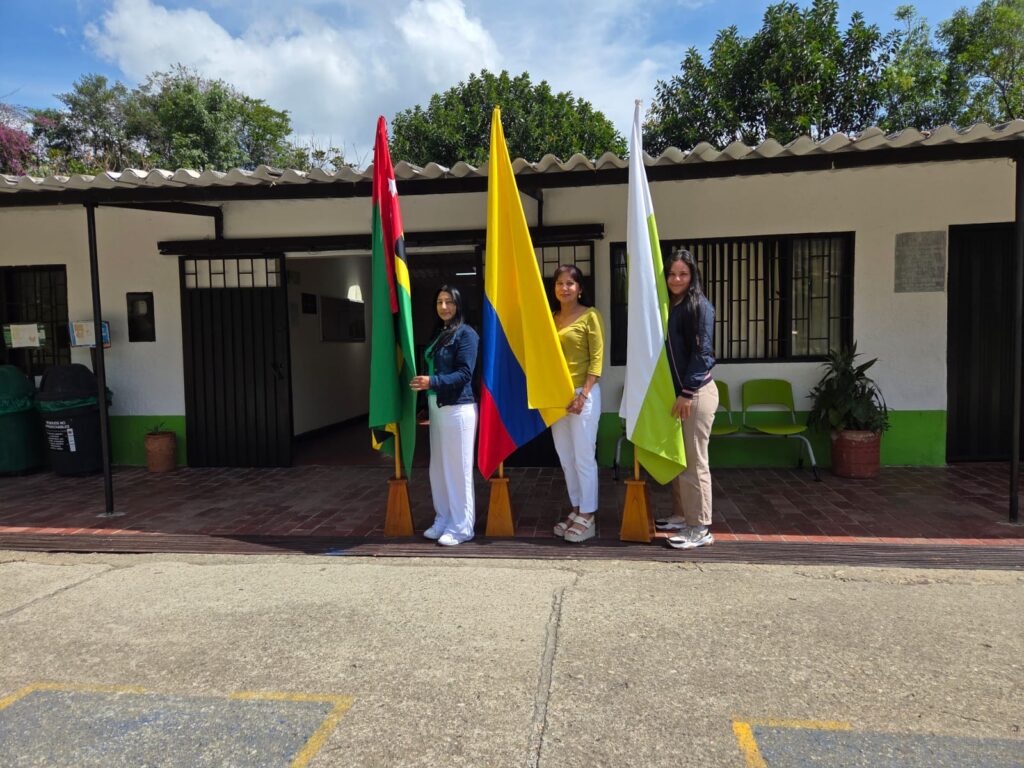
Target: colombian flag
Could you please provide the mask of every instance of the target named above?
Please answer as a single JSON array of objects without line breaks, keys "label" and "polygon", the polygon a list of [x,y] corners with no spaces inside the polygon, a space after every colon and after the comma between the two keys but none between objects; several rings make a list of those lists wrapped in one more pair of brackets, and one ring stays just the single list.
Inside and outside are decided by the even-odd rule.
[{"label": "colombian flag", "polygon": [[565,415],[574,390],[549,307],[512,168],[500,120],[500,108],[493,109],[488,170],[488,203],[482,349],[482,390],[480,404],[478,468],[488,478],[506,457]]},{"label": "colombian flag", "polygon": [[369,425],[371,429],[385,429],[400,436],[401,459],[408,477],[415,448],[416,424],[416,392],[410,389],[409,383],[415,374],[410,283],[404,248],[404,236],[393,168],[390,156],[385,119],[382,115],[378,121],[374,153],[372,201],[372,253],[371,272],[372,294],[372,320]]}]

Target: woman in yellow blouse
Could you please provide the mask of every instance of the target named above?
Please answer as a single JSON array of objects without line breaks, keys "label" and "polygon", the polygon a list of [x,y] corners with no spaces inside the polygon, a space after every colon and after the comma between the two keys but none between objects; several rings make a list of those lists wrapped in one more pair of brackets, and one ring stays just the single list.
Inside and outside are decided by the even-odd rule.
[{"label": "woman in yellow blouse", "polygon": [[553,439],[565,476],[572,509],[569,517],[554,527],[554,534],[570,542],[582,542],[596,535],[595,513],[598,507],[598,468],[595,454],[597,433],[601,410],[599,379],[603,368],[604,341],[603,322],[597,310],[582,304],[582,274],[574,265],[562,265],[555,271],[555,295],[560,305],[553,317],[576,394],[567,407],[567,415],[551,425]]}]

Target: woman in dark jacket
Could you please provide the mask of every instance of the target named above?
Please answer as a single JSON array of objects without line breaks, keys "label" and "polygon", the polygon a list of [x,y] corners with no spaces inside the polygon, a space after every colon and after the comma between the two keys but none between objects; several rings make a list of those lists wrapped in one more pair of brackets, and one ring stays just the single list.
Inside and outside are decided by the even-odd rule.
[{"label": "woman in dark jacket", "polygon": [[434,338],[425,354],[430,375],[414,377],[410,383],[412,390],[428,390],[430,457],[429,475],[436,519],[423,535],[445,546],[453,546],[474,538],[475,506],[473,472],[473,453],[478,417],[477,405],[472,385],[480,337],[463,319],[461,294],[456,287],[444,285],[437,292],[435,304],[439,320]]},{"label": "woman in dark jacket", "polygon": [[715,310],[703,293],[700,272],[691,254],[684,249],[671,254],[665,263],[665,273],[670,301],[667,342],[670,367],[677,397],[670,414],[682,422],[687,469],[672,481],[673,516],[656,521],[658,529],[679,532],[666,542],[674,548],[688,549],[712,544],[714,539],[710,531],[712,519],[712,485],[708,459],[708,445],[712,426],[719,403],[719,395],[711,373],[715,364],[713,339]]}]

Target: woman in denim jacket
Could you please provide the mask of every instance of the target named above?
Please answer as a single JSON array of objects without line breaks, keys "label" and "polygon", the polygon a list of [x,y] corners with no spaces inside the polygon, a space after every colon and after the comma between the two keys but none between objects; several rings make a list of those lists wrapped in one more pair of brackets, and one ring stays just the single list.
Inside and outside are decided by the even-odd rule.
[{"label": "woman in denim jacket", "polygon": [[475,521],[473,454],[478,416],[477,406],[472,384],[476,366],[479,338],[476,332],[463,321],[462,302],[459,289],[445,284],[437,292],[435,303],[438,319],[435,336],[425,353],[429,375],[414,377],[409,384],[414,391],[428,390],[430,459],[429,473],[435,516],[433,524],[424,532],[424,536],[446,546],[453,546],[473,538]]},{"label": "woman in denim jacket", "polygon": [[665,264],[665,274],[670,301],[667,340],[670,368],[677,397],[670,416],[682,421],[687,468],[672,481],[673,516],[655,521],[658,529],[678,532],[666,541],[670,547],[685,549],[707,546],[715,541],[710,531],[712,519],[712,485],[708,459],[708,445],[712,426],[719,403],[719,395],[711,373],[715,363],[713,338],[715,317],[714,307],[703,293],[700,273],[692,255],[687,250],[679,250],[670,255]]}]

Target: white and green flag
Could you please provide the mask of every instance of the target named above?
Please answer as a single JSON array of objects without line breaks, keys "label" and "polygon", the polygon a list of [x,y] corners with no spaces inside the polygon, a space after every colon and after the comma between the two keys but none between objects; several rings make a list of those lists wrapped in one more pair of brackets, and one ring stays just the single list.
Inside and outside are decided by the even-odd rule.
[{"label": "white and green flag", "polygon": [[669,303],[652,201],[643,161],[640,104],[637,100],[630,145],[627,226],[628,306],[627,367],[620,416],[626,420],[626,435],[633,445],[639,462],[658,483],[665,484],[686,468],[681,423],[670,416],[676,397],[665,344]]}]

